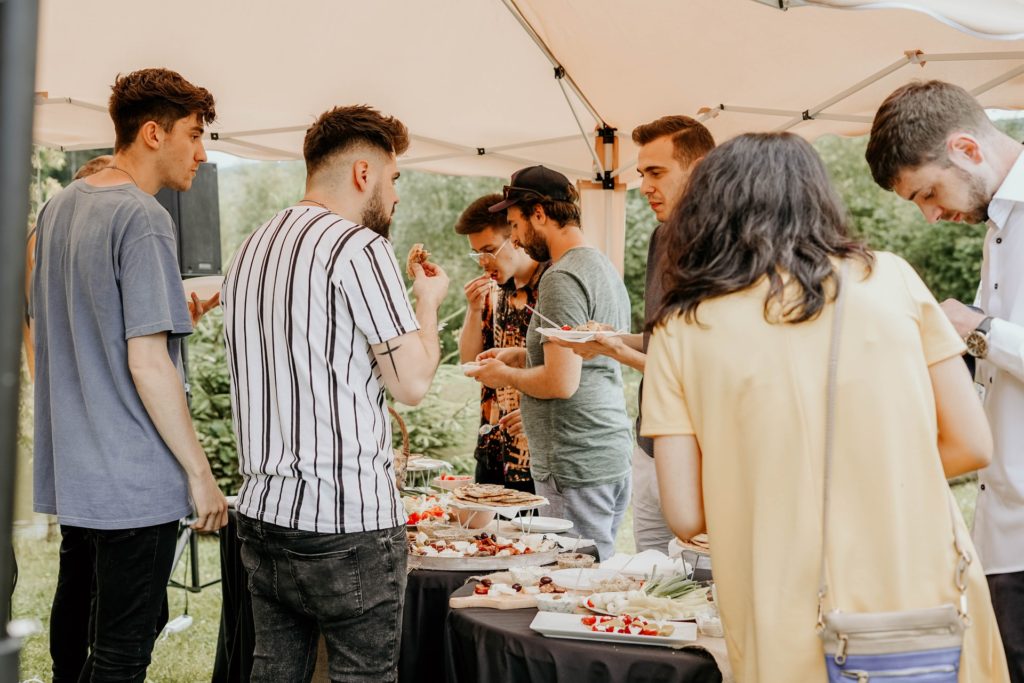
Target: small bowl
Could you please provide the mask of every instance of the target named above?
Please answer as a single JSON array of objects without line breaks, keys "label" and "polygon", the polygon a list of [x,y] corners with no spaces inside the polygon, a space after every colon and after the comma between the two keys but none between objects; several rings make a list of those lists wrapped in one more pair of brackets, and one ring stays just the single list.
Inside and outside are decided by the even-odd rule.
[{"label": "small bowl", "polygon": [[494,519],[497,514],[493,511],[456,509],[452,510],[459,524],[470,529],[480,529],[489,525]]},{"label": "small bowl", "polygon": [[568,613],[575,613],[579,600],[578,596],[566,594],[550,593],[541,593],[536,596],[538,610],[547,612]]},{"label": "small bowl", "polygon": [[432,486],[445,490],[454,490],[468,485],[474,483],[472,475],[454,475],[454,478],[444,479],[440,477],[435,477],[431,482]]},{"label": "small bowl", "polygon": [[557,556],[556,560],[559,568],[565,569],[574,568],[590,568],[596,561],[593,556],[581,553],[562,553]]}]

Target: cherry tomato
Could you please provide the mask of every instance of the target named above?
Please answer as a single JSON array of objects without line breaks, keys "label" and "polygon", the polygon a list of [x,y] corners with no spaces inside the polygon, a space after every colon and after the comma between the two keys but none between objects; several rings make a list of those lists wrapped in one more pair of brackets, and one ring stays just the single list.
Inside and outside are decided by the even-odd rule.
[{"label": "cherry tomato", "polygon": [[586,616],[582,617],[581,621],[583,625],[593,626],[596,622],[596,617],[591,615],[592,616]]}]

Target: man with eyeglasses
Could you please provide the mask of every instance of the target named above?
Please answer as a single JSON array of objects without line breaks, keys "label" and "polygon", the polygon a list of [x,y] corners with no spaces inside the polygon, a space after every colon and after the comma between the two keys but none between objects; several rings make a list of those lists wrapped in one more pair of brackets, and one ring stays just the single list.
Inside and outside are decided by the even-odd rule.
[{"label": "man with eyeglasses", "polygon": [[[502,195],[492,194],[481,197],[468,206],[455,224],[455,233],[466,236],[473,251],[469,254],[481,267],[483,274],[467,283],[464,288],[467,304],[467,311],[459,341],[461,363],[473,362],[481,352],[494,348],[525,348],[526,335],[532,315],[530,309],[536,305],[538,286],[547,263],[538,263],[511,241],[511,229],[504,215],[490,212],[489,207],[502,201]],[[519,411],[520,393],[512,387],[481,387],[481,426],[475,451],[476,465],[475,479],[479,483],[493,483],[519,490],[534,492],[534,485],[530,470],[530,454]]]},{"label": "man with eyeglasses", "polygon": [[552,261],[539,284],[535,314],[528,331],[526,349],[491,349],[480,355],[481,365],[467,373],[488,387],[511,387],[522,392],[523,421],[531,448],[531,468],[537,493],[549,499],[548,514],[571,520],[580,536],[594,539],[602,561],[613,555],[616,534],[629,502],[631,486],[630,461],[633,439],[624,401],[620,363],[602,355],[585,361],[571,350],[547,342],[537,328],[554,325],[576,327],[595,320],[617,330],[630,327],[630,303],[623,281],[606,255],[586,245],[580,221],[579,193],[564,175],[540,165],[516,171],[502,201],[490,207],[491,212],[504,212],[512,228],[513,240],[537,261]]}]

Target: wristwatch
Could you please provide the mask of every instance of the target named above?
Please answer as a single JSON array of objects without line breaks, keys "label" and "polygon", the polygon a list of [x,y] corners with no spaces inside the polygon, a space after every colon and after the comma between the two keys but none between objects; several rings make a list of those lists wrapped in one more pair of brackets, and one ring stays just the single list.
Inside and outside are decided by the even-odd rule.
[{"label": "wristwatch", "polygon": [[987,355],[989,348],[988,338],[991,325],[993,318],[989,316],[983,319],[979,325],[966,336],[964,340],[969,354],[974,357],[980,359],[984,359]]}]

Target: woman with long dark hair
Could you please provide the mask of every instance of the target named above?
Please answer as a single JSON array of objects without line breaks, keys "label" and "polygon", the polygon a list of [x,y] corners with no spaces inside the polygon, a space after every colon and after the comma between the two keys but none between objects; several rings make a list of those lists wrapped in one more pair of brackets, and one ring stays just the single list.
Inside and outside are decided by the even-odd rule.
[{"label": "woman with long dark hair", "polygon": [[[709,154],[693,174],[686,193],[665,227],[666,253],[661,265],[665,295],[655,320],[645,376],[643,434],[653,437],[664,514],[673,532],[685,539],[707,529],[730,658],[737,682],[826,681],[823,649],[816,632],[823,517],[823,481],[828,357],[837,287],[847,288],[841,326],[828,531],[828,592],[825,608],[864,612],[932,607],[957,601],[947,478],[985,466],[991,457],[991,439],[985,418],[960,357],[966,348],[928,290],[908,263],[889,253],[874,253],[849,235],[843,206],[833,190],[821,160],[807,142],[790,134],[748,134],[730,141]],[[1005,681],[1006,667],[983,573],[976,561],[967,569],[970,627],[965,636],[959,681]]]}]

